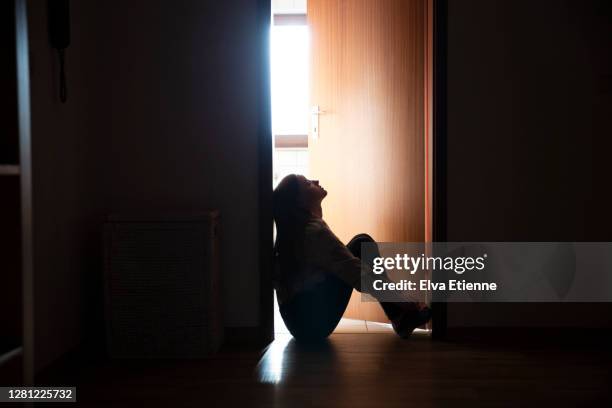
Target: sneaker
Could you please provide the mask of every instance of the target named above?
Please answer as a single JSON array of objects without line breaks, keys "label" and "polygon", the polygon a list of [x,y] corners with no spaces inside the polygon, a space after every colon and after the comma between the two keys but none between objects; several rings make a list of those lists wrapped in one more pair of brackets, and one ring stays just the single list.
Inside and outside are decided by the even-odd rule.
[{"label": "sneaker", "polygon": [[431,310],[429,307],[425,307],[419,310],[407,311],[402,314],[399,318],[391,320],[391,322],[393,329],[398,336],[404,339],[409,338],[414,329],[428,322],[431,318]]}]

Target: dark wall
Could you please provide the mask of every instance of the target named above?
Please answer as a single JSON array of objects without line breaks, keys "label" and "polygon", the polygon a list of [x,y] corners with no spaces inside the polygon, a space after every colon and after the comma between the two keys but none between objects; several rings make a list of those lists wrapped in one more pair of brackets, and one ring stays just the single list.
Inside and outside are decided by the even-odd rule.
[{"label": "dark wall", "polygon": [[15,42],[14,5],[12,1],[5,1],[0,4],[0,46],[3,54],[2,63],[0,66],[0,84],[3,94],[0,100],[0,120],[2,124],[2,131],[0,134],[0,164],[14,164],[18,162],[18,142],[17,111],[15,101],[16,90],[15,51]]},{"label": "dark wall", "polygon": [[[612,113],[612,24],[610,3],[604,0],[494,0],[448,0],[448,168],[447,237],[449,241],[612,241],[612,196],[609,189]],[[449,305],[449,326],[523,325],[602,326],[612,325],[608,305],[454,305]]]},{"label": "dark wall", "polygon": [[259,277],[257,261],[258,137],[258,107],[262,103],[259,91],[261,59],[265,56],[260,40],[257,16],[257,0],[217,2],[191,0],[187,1],[126,1],[107,2],[109,28],[103,49],[104,77],[108,83],[104,97],[107,101],[107,133],[101,136],[100,148],[106,212],[121,211],[194,211],[213,208],[221,209],[221,251],[225,285],[226,318],[228,326],[254,326],[258,323]]},{"label": "dark wall", "polygon": [[[2,229],[0,236],[0,246],[2,253],[2,263],[0,267],[2,282],[0,286],[0,319],[3,323],[0,329],[0,348],[4,351],[20,343],[22,336],[22,287],[21,283],[20,208],[19,177],[2,174],[0,178],[0,189],[2,196],[0,200],[0,225]],[[16,74],[14,6],[11,2],[1,2],[0,7],[0,49],[3,55],[3,62],[0,66],[0,87],[3,91],[0,97],[0,165],[14,165],[18,163],[18,134],[16,104]]]},{"label": "dark wall", "polygon": [[258,111],[263,99],[260,89],[262,60],[265,56],[255,0],[216,2],[194,0],[174,1],[71,1],[72,42],[67,52],[68,103],[59,103],[57,88],[58,67],[56,55],[48,45],[46,26],[46,2],[29,2],[32,79],[34,217],[36,366],[40,368],[80,341],[83,336],[102,336],[102,224],[106,214],[118,212],[192,212],[215,208],[221,210],[221,264],[224,281],[225,321],[229,327],[251,327],[259,324],[258,215]]}]

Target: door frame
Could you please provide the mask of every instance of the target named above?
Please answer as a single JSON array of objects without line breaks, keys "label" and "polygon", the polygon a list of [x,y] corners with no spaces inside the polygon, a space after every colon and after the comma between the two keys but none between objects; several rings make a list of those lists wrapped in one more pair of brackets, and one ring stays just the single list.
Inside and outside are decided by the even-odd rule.
[{"label": "door frame", "polygon": [[[447,121],[447,15],[448,0],[433,0],[433,113],[432,122],[433,126],[432,145],[432,222],[433,226],[432,237],[432,242],[447,242],[447,236]],[[432,302],[432,339],[437,340],[445,339],[447,330],[447,302]]]},{"label": "door frame", "polygon": [[[272,22],[271,15],[271,0],[258,0],[257,6],[260,46],[264,56],[259,66],[260,74],[259,86],[261,102],[259,108],[260,123],[257,131],[258,137],[258,222],[259,236],[258,245],[260,282],[259,287],[259,324],[256,330],[256,342],[266,344],[274,340],[274,323],[272,271],[273,236],[272,197],[272,153],[273,149],[271,125],[271,111],[269,49],[269,35]],[[433,65],[431,69],[433,86],[432,116],[431,120],[433,131],[431,137],[432,158],[431,171],[431,214],[432,232],[431,237],[433,242],[446,242],[446,193],[447,169],[446,164],[447,118],[446,114],[447,24],[447,0],[427,0],[433,11]],[[442,339],[446,337],[447,319],[447,308],[445,302],[433,302],[432,307],[432,339]]]},{"label": "door frame", "polygon": [[259,89],[260,101],[258,109],[259,123],[257,131],[258,143],[258,167],[257,171],[258,181],[258,268],[260,277],[259,286],[259,323],[251,340],[255,343],[266,344],[274,340],[274,294],[272,278],[273,242],[272,190],[273,170],[272,166],[273,154],[273,139],[271,119],[272,112],[271,107],[270,43],[270,34],[272,22],[271,7],[271,0],[257,0],[257,17],[258,35],[263,56],[259,65]]}]

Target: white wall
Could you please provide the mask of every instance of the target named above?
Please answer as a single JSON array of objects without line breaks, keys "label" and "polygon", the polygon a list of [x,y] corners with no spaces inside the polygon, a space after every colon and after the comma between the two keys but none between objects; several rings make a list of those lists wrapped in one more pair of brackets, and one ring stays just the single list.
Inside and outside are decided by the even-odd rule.
[{"label": "white wall", "polygon": [[307,10],[307,0],[272,0],[272,14],[306,14]]},{"label": "white wall", "polygon": [[274,165],[273,170],[273,184],[274,188],[284,177],[290,174],[300,174],[309,177],[308,164],[308,148],[274,148],[273,161]]}]

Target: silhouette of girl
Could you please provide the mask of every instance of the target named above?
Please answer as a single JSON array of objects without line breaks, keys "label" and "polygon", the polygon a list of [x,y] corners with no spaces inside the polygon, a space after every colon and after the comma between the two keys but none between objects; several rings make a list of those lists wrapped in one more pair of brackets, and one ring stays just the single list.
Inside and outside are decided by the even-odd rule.
[{"label": "silhouette of girl", "polygon": [[[273,210],[277,233],[275,245],[275,267],[274,280],[281,315],[291,334],[298,340],[314,341],[326,338],[336,327],[346,308],[353,289],[361,291],[362,275],[361,242],[376,242],[367,234],[358,234],[345,246],[323,221],[321,203],[328,193],[316,180],[310,180],[301,175],[292,174],[285,177],[273,192]],[[397,334],[403,338],[409,337],[413,330],[430,319],[431,311],[426,305],[412,302],[381,302],[379,302]],[[371,268],[372,259],[362,261]],[[369,293],[375,297],[377,293]]]}]

